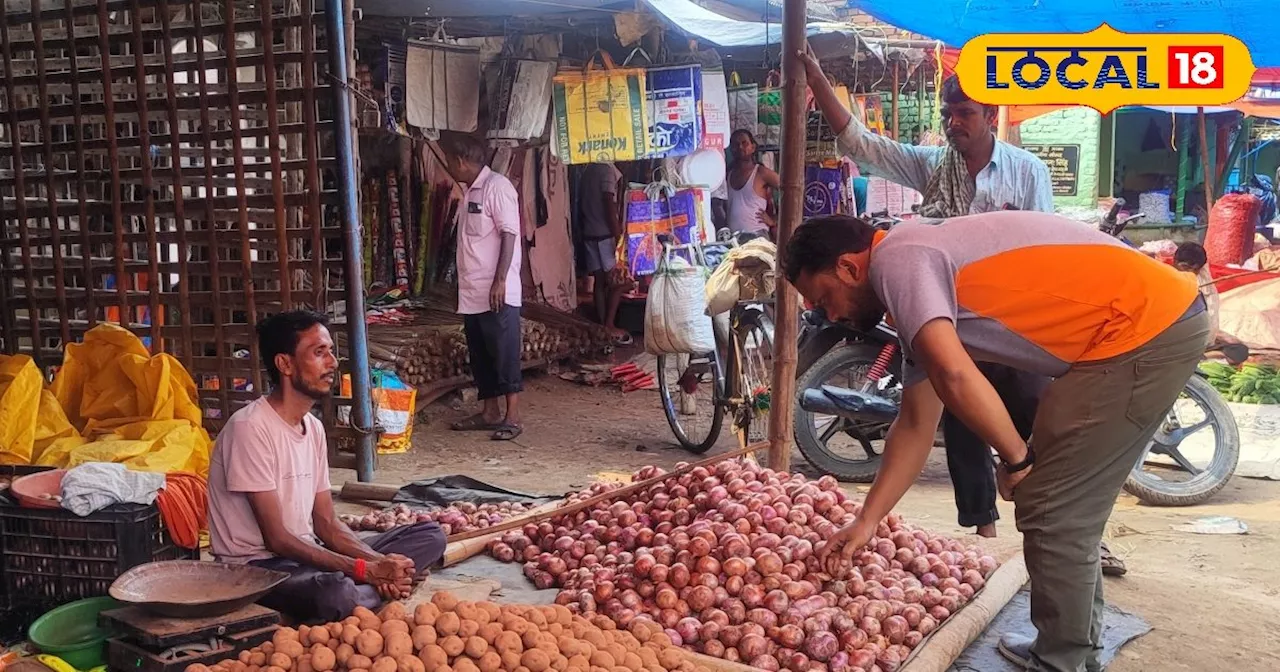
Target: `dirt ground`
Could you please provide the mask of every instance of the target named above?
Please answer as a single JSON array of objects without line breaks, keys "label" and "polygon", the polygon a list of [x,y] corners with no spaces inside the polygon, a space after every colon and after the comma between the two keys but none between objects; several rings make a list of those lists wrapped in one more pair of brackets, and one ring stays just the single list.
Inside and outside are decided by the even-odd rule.
[{"label": "dirt ground", "polygon": [[[1127,494],[1120,495],[1107,532],[1110,546],[1128,562],[1129,575],[1106,582],[1107,600],[1148,620],[1155,630],[1125,647],[1110,669],[1116,672],[1147,670],[1280,670],[1280,588],[1272,561],[1280,552],[1280,483],[1237,478],[1205,506],[1176,509],[1146,507]],[[449,432],[448,423],[474,410],[456,400],[422,410],[410,453],[379,458],[377,481],[396,485],[427,476],[464,474],[514,490],[542,494],[559,494],[588,485],[598,474],[627,473],[648,463],[669,466],[691,457],[676,446],[660,408],[656,392],[642,391],[624,395],[614,387],[589,388],[544,375],[527,379],[523,403],[526,428],[522,436],[509,443],[488,441],[487,435]],[[936,449],[923,476],[897,509],[915,523],[960,537],[967,531],[957,528],[950,484],[942,451]],[[1208,515],[1233,516],[1248,523],[1249,535],[1197,535],[1174,531],[1170,526]],[[1000,537],[983,543],[994,550],[1008,550],[1020,544],[1011,505],[1001,501]],[[334,484],[354,479],[353,471],[334,470]],[[792,460],[797,471],[809,470],[798,452]],[[718,450],[733,446],[732,439],[725,435]],[[866,486],[848,484],[850,492],[865,492]]]}]

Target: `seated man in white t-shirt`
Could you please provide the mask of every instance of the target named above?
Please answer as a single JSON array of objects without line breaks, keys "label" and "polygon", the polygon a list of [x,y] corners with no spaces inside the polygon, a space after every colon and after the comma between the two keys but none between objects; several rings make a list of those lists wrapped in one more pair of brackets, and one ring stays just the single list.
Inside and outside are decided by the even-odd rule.
[{"label": "seated man in white t-shirt", "polygon": [[259,350],[272,383],[271,392],[234,413],[218,437],[213,450],[208,478],[209,522],[212,550],[218,561],[236,564],[248,563],[290,574],[290,578],[260,601],[303,622],[342,620],[357,606],[375,609],[386,599],[406,598],[419,575],[442,558],[446,536],[435,522],[399,527],[362,542],[335,514],[331,491],[324,426],[311,412],[315,402],[330,395],[338,367],[326,316],[308,311],[290,311],[271,316],[258,324]]}]

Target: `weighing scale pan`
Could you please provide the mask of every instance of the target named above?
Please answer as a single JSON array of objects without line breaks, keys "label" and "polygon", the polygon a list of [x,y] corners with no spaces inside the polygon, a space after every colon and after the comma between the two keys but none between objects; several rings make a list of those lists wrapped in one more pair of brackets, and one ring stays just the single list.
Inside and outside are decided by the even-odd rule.
[{"label": "weighing scale pan", "polygon": [[227,614],[256,601],[288,578],[289,574],[253,566],[184,560],[154,562],[140,565],[126,572],[114,581],[108,593],[118,601],[135,605],[159,615],[177,618],[193,618],[215,616]]}]

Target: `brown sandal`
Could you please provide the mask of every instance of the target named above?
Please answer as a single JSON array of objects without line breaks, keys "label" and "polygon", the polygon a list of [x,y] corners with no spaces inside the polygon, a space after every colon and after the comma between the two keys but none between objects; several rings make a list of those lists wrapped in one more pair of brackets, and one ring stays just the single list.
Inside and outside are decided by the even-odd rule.
[{"label": "brown sandal", "polygon": [[1111,576],[1118,577],[1127,574],[1127,568],[1123,560],[1113,554],[1105,542],[1100,542],[1100,553],[1101,571],[1104,576]]}]

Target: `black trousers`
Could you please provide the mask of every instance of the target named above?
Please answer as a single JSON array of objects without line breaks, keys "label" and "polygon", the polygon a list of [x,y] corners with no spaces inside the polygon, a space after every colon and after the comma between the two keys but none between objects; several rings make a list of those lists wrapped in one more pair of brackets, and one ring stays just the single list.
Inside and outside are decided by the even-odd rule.
[{"label": "black trousers", "polygon": [[478,392],[478,399],[483,400],[522,392],[520,308],[504,304],[501,311],[464,315],[464,330],[470,356],[470,366]]},{"label": "black trousers", "polygon": [[[944,412],[942,423],[949,472],[953,485],[958,513],[958,524],[962,527],[974,527],[993,523],[1000,518],[996,506],[997,489],[991,448],[958,418],[949,412]],[[1026,440],[1030,437],[1040,397],[1051,378],[1023,372],[1001,365],[979,362],[978,367],[1002,399],[1020,435]]]},{"label": "black trousers", "polygon": [[[262,605],[282,612],[303,623],[331,622],[343,620],[359,605],[377,612],[383,600],[373,586],[357,583],[343,573],[321,570],[279,556],[250,563],[257,566],[287,573],[291,576],[258,601]],[[446,537],[441,527],[432,521],[398,527],[364,540],[374,551],[385,554],[395,553],[411,558],[418,573],[439,563],[445,551]]]}]

